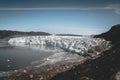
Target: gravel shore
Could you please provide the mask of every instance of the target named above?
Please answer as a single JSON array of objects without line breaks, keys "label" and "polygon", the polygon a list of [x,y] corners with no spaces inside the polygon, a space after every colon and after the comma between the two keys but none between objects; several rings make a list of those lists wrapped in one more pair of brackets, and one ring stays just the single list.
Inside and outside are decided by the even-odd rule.
[{"label": "gravel shore", "polygon": [[69,70],[73,69],[80,64],[82,64],[87,60],[82,60],[84,61],[76,62],[68,63],[60,65],[52,65],[48,64],[50,65],[46,65],[39,67],[28,67],[17,72],[13,74],[11,75],[13,76],[10,76],[6,79],[4,80],[50,80],[50,79],[58,74],[63,73],[61,72],[65,72]]}]

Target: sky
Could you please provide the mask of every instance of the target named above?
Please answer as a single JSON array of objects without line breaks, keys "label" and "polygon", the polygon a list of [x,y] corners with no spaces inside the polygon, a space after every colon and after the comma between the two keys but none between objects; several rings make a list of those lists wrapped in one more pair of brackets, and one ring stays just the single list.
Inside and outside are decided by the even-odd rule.
[{"label": "sky", "polygon": [[39,31],[46,32],[54,34],[75,34],[86,35],[99,34],[108,31],[113,25],[120,24],[120,0],[0,0],[0,30],[8,30],[27,31]]}]

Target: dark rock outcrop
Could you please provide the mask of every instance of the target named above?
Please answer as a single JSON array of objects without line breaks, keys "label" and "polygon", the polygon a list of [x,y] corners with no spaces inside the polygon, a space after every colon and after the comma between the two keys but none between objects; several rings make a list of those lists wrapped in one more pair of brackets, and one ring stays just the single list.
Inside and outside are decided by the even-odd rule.
[{"label": "dark rock outcrop", "polygon": [[112,27],[109,31],[101,34],[99,35],[94,36],[97,37],[103,38],[109,41],[112,41],[112,43],[116,43],[116,42],[120,41],[120,24],[116,24],[118,25],[112,26]]}]

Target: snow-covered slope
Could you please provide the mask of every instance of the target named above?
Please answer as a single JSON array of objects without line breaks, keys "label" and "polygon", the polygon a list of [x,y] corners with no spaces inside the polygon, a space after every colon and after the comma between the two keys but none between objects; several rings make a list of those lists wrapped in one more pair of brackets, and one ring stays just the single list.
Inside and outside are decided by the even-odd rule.
[{"label": "snow-covered slope", "polygon": [[51,35],[53,36],[33,36],[23,37],[11,38],[8,42],[12,45],[18,46],[33,45],[49,46],[56,47],[60,48],[66,51],[71,51],[75,53],[81,54],[81,55],[85,53],[90,53],[99,54],[99,52],[103,51],[102,48],[104,49],[108,44],[108,42],[107,42],[103,39],[89,37],[85,37],[69,36],[57,36]]}]

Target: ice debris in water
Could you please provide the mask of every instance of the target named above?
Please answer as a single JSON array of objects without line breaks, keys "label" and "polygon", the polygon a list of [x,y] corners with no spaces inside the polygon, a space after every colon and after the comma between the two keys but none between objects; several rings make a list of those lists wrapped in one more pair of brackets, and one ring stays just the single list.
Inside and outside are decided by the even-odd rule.
[{"label": "ice debris in water", "polygon": [[10,59],[7,59],[7,62],[10,62]]},{"label": "ice debris in water", "polygon": [[30,74],[29,77],[32,78],[33,78],[33,74]]},{"label": "ice debris in water", "polygon": [[7,65],[7,67],[10,67],[10,65]]},{"label": "ice debris in water", "polygon": [[28,72],[26,71],[28,70],[23,70],[24,73]]}]

